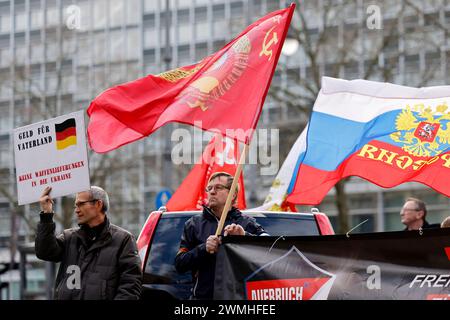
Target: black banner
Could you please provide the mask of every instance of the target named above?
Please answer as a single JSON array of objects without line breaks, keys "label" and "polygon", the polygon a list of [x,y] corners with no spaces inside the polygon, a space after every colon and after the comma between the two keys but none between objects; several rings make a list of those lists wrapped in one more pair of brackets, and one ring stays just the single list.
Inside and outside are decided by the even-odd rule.
[{"label": "black banner", "polygon": [[426,229],[422,231],[385,232],[365,234],[322,236],[284,237],[225,237],[217,258],[214,299],[241,300],[326,300],[366,299],[401,300],[450,300],[450,228],[444,229]]}]

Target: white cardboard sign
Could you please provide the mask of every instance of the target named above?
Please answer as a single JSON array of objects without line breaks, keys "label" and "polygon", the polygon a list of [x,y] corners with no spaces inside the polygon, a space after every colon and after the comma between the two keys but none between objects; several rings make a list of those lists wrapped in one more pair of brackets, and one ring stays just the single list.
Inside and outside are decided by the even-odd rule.
[{"label": "white cardboard sign", "polygon": [[14,148],[16,171],[16,179],[18,191],[18,201],[19,205],[37,202],[46,186],[51,186],[52,190],[50,194],[53,198],[88,190],[90,186],[84,119],[84,111],[79,111],[70,114],[22,127],[14,129]]}]

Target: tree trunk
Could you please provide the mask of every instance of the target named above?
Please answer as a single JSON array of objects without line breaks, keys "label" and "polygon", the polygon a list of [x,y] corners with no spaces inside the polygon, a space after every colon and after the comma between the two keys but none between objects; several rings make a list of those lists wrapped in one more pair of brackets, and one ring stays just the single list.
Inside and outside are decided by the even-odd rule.
[{"label": "tree trunk", "polygon": [[349,210],[348,205],[347,196],[345,192],[345,188],[346,180],[341,180],[335,185],[336,195],[335,202],[336,200],[336,206],[338,210],[338,232],[343,234],[349,231]]}]

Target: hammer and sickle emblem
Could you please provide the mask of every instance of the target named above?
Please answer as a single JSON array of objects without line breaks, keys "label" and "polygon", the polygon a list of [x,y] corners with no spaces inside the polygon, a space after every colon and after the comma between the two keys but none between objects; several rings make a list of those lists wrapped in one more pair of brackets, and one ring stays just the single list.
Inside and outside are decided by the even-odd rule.
[{"label": "hammer and sickle emblem", "polygon": [[262,49],[259,55],[260,57],[264,54],[265,56],[269,56],[268,62],[269,60],[270,62],[273,52],[270,48],[273,44],[277,44],[278,42],[277,32],[273,32],[272,37],[267,43],[267,40],[269,35],[276,26],[273,26],[266,34],[263,42]]}]

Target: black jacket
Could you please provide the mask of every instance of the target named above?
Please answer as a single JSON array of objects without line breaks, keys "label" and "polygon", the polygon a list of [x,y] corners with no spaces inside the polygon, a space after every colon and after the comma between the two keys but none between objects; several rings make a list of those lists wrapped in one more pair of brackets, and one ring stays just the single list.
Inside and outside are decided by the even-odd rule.
[{"label": "black jacket", "polygon": [[[423,229],[440,228],[440,224],[432,224],[428,223],[425,219],[421,228]],[[405,231],[409,231],[407,226],[406,228],[402,230]]]},{"label": "black jacket", "polygon": [[[216,261],[216,254],[211,254],[206,252],[206,241],[209,236],[215,234],[218,224],[218,220],[209,208],[204,207],[203,213],[192,217],[185,224],[183,233],[181,238],[180,249],[175,259],[175,266],[178,272],[183,273],[188,271],[192,271],[194,278],[194,286],[192,292],[192,298],[197,299],[212,299],[214,290],[215,267]],[[224,227],[233,223],[241,225],[246,232],[246,235],[260,235],[265,233],[264,229],[256,222],[254,218],[243,215],[238,209],[232,208],[229,212],[225,221]]]},{"label": "black jacket", "polygon": [[[107,218],[105,225],[93,241],[85,228],[74,228],[65,230],[59,235],[55,237],[55,224],[52,219],[53,214],[41,214],[41,220],[38,226],[35,242],[36,255],[39,259],[56,262],[61,262],[56,280],[54,298],[58,300],[75,300],[84,299],[88,300],[139,299],[141,290],[142,277],[141,262],[133,235],[127,231],[110,223]],[[80,280],[77,286],[76,277],[80,274]]]}]

